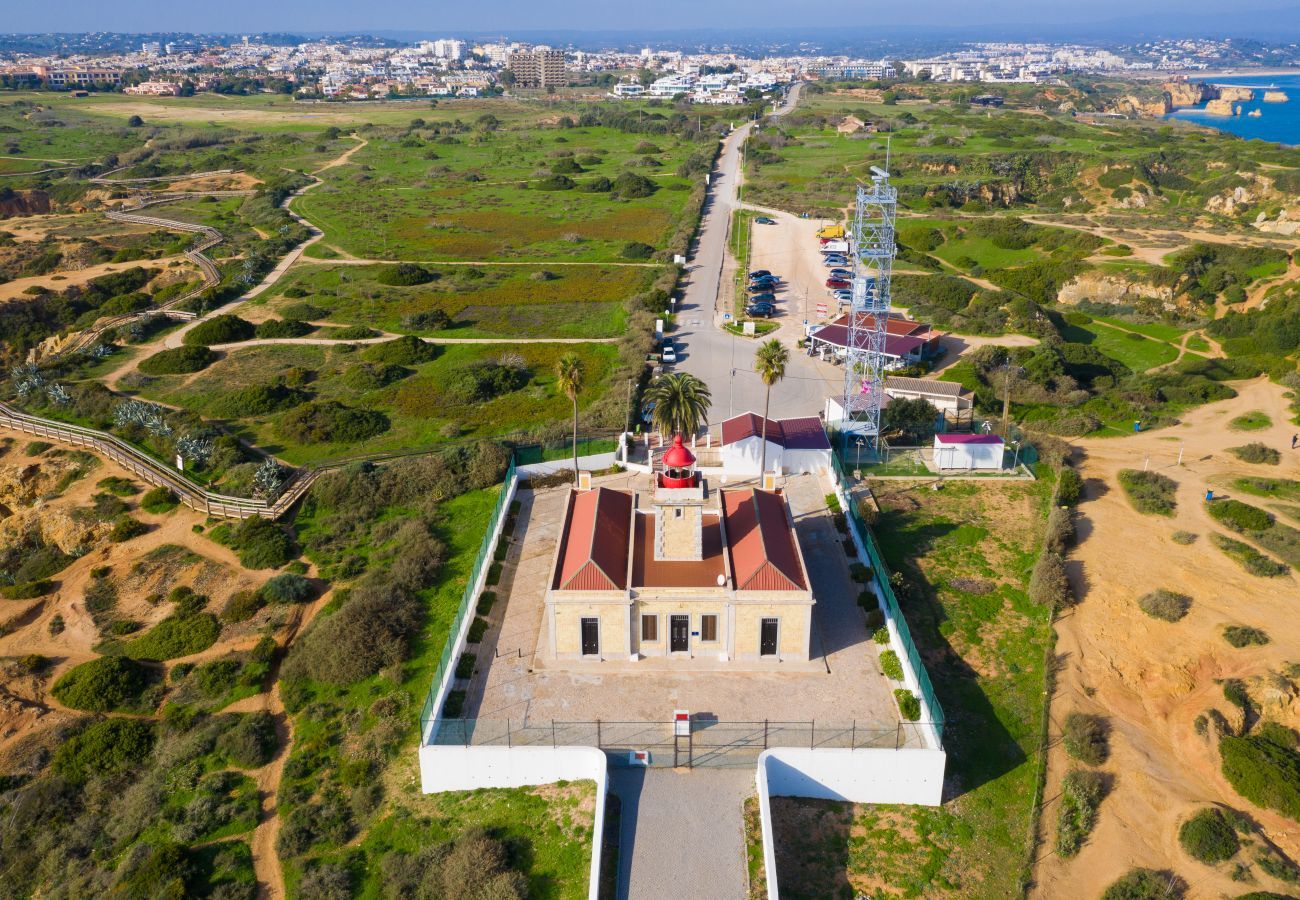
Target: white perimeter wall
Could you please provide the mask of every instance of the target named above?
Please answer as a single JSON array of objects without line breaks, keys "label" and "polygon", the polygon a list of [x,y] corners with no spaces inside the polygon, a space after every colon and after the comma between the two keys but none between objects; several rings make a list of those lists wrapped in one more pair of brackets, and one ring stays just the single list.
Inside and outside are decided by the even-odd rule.
[{"label": "white perimeter wall", "polygon": [[773,795],[847,801],[861,803],[940,805],[942,798],[946,753],[942,750],[918,749],[821,749],[779,748],[763,751],[758,760],[756,782],[760,806],[761,826],[768,899],[776,900],[780,898],[770,799]]},{"label": "white perimeter wall", "polygon": [[598,900],[607,788],[607,761],[604,752],[594,747],[567,747],[423,746],[419,749],[422,789],[424,793],[474,790],[480,788],[509,788],[548,784],[560,781],[593,780],[596,788],[588,898]]},{"label": "white perimeter wall", "polygon": [[[544,476],[565,471],[573,471],[573,460],[571,455],[563,459],[552,460],[543,462],[517,466],[517,471],[522,479],[536,476]],[[578,457],[578,465],[580,470],[596,471],[610,468],[618,459],[618,455],[614,450],[607,453]]]}]

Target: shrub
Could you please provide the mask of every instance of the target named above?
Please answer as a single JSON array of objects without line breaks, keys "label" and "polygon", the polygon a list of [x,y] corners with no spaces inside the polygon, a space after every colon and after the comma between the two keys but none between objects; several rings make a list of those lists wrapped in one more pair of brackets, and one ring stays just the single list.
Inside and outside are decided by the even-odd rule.
[{"label": "shrub", "polygon": [[1212,518],[1231,530],[1240,533],[1266,530],[1272,527],[1274,520],[1273,516],[1263,510],[1233,499],[1223,499],[1206,504]]},{"label": "shrub", "polygon": [[191,345],[172,349],[165,349],[141,361],[138,366],[139,370],[145,374],[157,376],[192,373],[204,369],[216,359],[216,355],[209,347],[202,345]]},{"label": "shrub", "polygon": [[465,690],[454,689],[449,691],[443,707],[443,716],[449,718],[459,718],[463,714],[464,704],[467,696]]},{"label": "shrub", "polygon": [[266,569],[279,568],[297,555],[296,548],[287,532],[276,523],[258,516],[253,516],[235,525],[230,532],[230,544],[238,553],[241,565],[253,569]]},{"label": "shrub", "polygon": [[260,339],[274,339],[303,337],[313,331],[315,327],[300,319],[269,319],[259,323],[255,327],[255,336]]},{"label": "shrub", "polygon": [[461,655],[457,662],[455,673],[455,677],[462,680],[471,678],[475,669],[476,655],[471,653],[466,652]]},{"label": "shrub", "polygon": [[1173,532],[1172,541],[1181,545],[1192,545],[1197,539],[1197,534],[1186,531],[1181,530]]},{"label": "shrub", "polygon": [[1048,552],[1061,556],[1075,540],[1075,525],[1068,508],[1057,506],[1051,509],[1048,516],[1045,538],[1045,546]]},{"label": "shrub", "polygon": [[1286,565],[1278,562],[1262,554],[1250,545],[1226,537],[1216,533],[1211,535],[1212,542],[1226,554],[1238,561],[1248,572],[1260,577],[1278,577],[1286,574],[1289,569]]},{"label": "shrub", "polygon": [[383,267],[376,276],[376,280],[381,284],[389,286],[412,286],[424,284],[434,280],[439,275],[414,263],[400,263]]},{"label": "shrub", "polygon": [[331,338],[342,341],[361,340],[372,338],[379,336],[379,332],[365,325],[350,325],[334,329],[329,335]]},{"label": "shrub", "polygon": [[1243,461],[1249,463],[1273,465],[1280,465],[1281,454],[1278,450],[1260,442],[1253,442],[1239,447],[1229,448],[1230,452]]},{"label": "shrub", "polygon": [[1272,423],[1271,417],[1262,411],[1251,411],[1238,416],[1231,420],[1228,427],[1234,431],[1252,431],[1259,430],[1269,427]]},{"label": "shrub", "polygon": [[210,612],[186,615],[173,615],[165,618],[143,635],[128,642],[124,648],[127,654],[138,659],[161,661],[190,655],[206,649],[216,642],[222,627]]},{"label": "shrub", "polygon": [[111,717],[94,722],[58,747],[52,764],[56,773],[76,785],[97,776],[117,773],[131,769],[144,762],[152,751],[155,735],[154,726],[145,720]]},{"label": "shrub", "polygon": [[1105,792],[1105,776],[1093,770],[1071,769],[1063,779],[1061,801],[1058,812],[1058,823],[1056,839],[1056,851],[1062,856],[1068,858],[1077,854],[1095,825],[1099,806]]},{"label": "shrub", "polygon": [[902,666],[898,656],[892,649],[887,649],[880,652],[880,663],[882,671],[886,677],[894,681],[904,681],[904,674]]},{"label": "shrub", "polygon": [[476,617],[470,625],[467,635],[467,642],[474,644],[480,643],[490,624],[486,619]]},{"label": "shrub", "polygon": [[1240,844],[1236,833],[1221,811],[1215,807],[1208,807],[1195,814],[1181,825],[1178,834],[1180,844],[1189,855],[1203,863],[1214,864],[1228,860],[1240,850]]},{"label": "shrub", "polygon": [[437,345],[428,343],[412,335],[408,335],[367,346],[362,355],[371,362],[404,366],[411,366],[430,361],[436,358],[439,352]]},{"label": "shrub", "polygon": [[904,689],[895,689],[894,693],[899,709],[901,717],[908,721],[916,721],[920,719],[921,711],[920,702],[910,690]]},{"label": "shrub", "polygon": [[1138,511],[1146,514],[1172,516],[1176,505],[1175,494],[1177,483],[1164,475],[1151,471],[1125,469],[1119,472],[1118,479],[1130,501]]},{"label": "shrub", "polygon": [[1051,607],[1061,606],[1069,603],[1072,596],[1065,568],[1065,561],[1059,553],[1048,550],[1042,553],[1034,566],[1029,587],[1029,595],[1034,602]]},{"label": "shrub", "polygon": [[1239,679],[1231,678],[1224,680],[1222,686],[1224,696],[1226,700],[1244,711],[1249,711],[1251,707],[1250,697],[1243,682]]},{"label": "shrub", "polygon": [[1150,616],[1168,622],[1176,622],[1182,619],[1189,611],[1192,601],[1189,596],[1164,589],[1157,589],[1142,596],[1138,602],[1141,609]]},{"label": "shrub", "polygon": [[1109,755],[1108,734],[1105,720],[1099,716],[1078,712],[1071,712],[1065,718],[1062,729],[1062,743],[1067,753],[1074,758],[1089,765],[1099,765],[1105,762]]},{"label": "shrub", "polygon": [[302,575],[286,572],[273,577],[267,583],[263,585],[259,592],[264,600],[270,603],[286,604],[303,602],[311,598],[314,593],[313,587],[310,581]]},{"label": "shrub", "polygon": [[148,670],[134,660],[126,657],[99,657],[75,667],[64,674],[55,683],[51,692],[62,704],[74,709],[96,712],[106,712],[126,707],[137,701],[150,683]]},{"label": "shrub", "polygon": [[233,766],[249,769],[258,768],[270,762],[278,745],[274,718],[266,710],[239,715],[233,725],[221,733],[217,740],[216,748]]},{"label": "shrub", "polygon": [[1057,502],[1067,506],[1074,505],[1081,498],[1083,483],[1082,478],[1075,469],[1067,467],[1061,469],[1058,478],[1056,493]]},{"label": "shrub", "polygon": [[339,442],[348,443],[364,440],[385,432],[391,426],[388,417],[377,410],[352,408],[333,400],[303,403],[285,415],[279,423],[279,430],[287,439],[304,444]]},{"label": "shrub", "polygon": [[557,191],[570,190],[576,187],[576,182],[565,175],[559,174],[555,174],[542,178],[533,183],[533,187],[538,190],[549,191]]},{"label": "shrub", "polygon": [[148,532],[148,526],[141,522],[126,515],[118,517],[108,535],[109,541],[121,543]]},{"label": "shrub", "polygon": [[140,505],[143,510],[152,514],[159,514],[167,512],[179,505],[179,499],[174,492],[168,488],[159,486],[150,490],[141,498]]},{"label": "shrub", "polygon": [[455,402],[464,404],[481,403],[520,389],[527,385],[530,377],[528,370],[517,366],[482,361],[456,368],[445,380],[443,389]]},{"label": "shrub", "polygon": [[[330,315],[330,310],[307,302],[296,302],[280,307],[279,312],[284,319],[290,319],[302,321],[311,321],[325,318]],[[285,297],[305,296],[305,292],[294,293],[296,289],[291,288],[283,293]]]},{"label": "shrub", "polygon": [[1237,649],[1249,646],[1261,646],[1269,643],[1270,639],[1266,632],[1256,628],[1236,625],[1231,625],[1224,628],[1223,636],[1226,642]]},{"label": "shrub", "polygon": [[654,248],[647,244],[640,242],[627,242],[620,251],[620,256],[625,259],[632,260],[647,260],[651,258],[654,252]]},{"label": "shrub", "polygon": [[1240,736],[1225,734],[1219,742],[1222,773],[1238,794],[1259,806],[1276,810],[1293,819],[1300,820],[1300,753],[1296,752],[1293,739],[1289,742],[1273,730],[1261,728],[1257,733]]},{"label": "shrub", "polygon": [[0,597],[13,600],[33,599],[53,592],[55,588],[55,583],[47,579],[20,583],[0,587]]},{"label": "shrub", "polygon": [[476,606],[476,612],[478,615],[485,616],[489,615],[497,599],[497,592],[484,590],[481,594],[478,602]]},{"label": "shrub", "polygon": [[430,309],[409,314],[403,317],[402,323],[405,328],[414,331],[433,331],[446,329],[451,326],[452,320],[446,312],[440,309]]},{"label": "shrub", "polygon": [[1101,900],[1177,900],[1185,895],[1186,887],[1182,879],[1172,873],[1142,868],[1134,868],[1113,883],[1103,892]]},{"label": "shrub", "polygon": [[882,626],[873,633],[873,641],[879,645],[887,645],[891,642],[891,637],[887,627]]},{"label": "shrub", "polygon": [[232,391],[222,393],[210,403],[210,409],[218,417],[237,418],[254,415],[263,415],[297,406],[309,399],[309,394],[302,390],[277,382],[270,384],[252,385]]},{"label": "shrub", "polygon": [[326,617],[317,619],[304,637],[296,642],[285,663],[285,678],[290,680],[304,678],[336,684],[348,684],[374,674],[384,667],[405,659],[410,638],[416,633],[424,619],[424,607],[414,594],[385,579],[373,579],[355,588],[339,609]]},{"label": "shrub", "polygon": [[184,334],[183,343],[192,346],[207,346],[245,341],[254,337],[256,328],[249,322],[233,314],[223,314],[202,321]]}]

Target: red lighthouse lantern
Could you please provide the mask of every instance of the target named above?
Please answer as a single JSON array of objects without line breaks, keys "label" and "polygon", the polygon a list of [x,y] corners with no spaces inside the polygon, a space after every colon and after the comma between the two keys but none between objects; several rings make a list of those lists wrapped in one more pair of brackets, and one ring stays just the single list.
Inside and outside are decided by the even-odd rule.
[{"label": "red lighthouse lantern", "polygon": [[697,459],[684,444],[681,434],[675,434],[671,448],[662,456],[662,466],[658,479],[658,486],[665,488],[687,488],[696,486],[698,477],[695,468]]}]

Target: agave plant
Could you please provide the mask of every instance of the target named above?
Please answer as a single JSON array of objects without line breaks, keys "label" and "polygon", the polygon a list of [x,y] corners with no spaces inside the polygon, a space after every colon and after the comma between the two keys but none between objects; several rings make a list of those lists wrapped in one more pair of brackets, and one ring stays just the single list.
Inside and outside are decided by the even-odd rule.
[{"label": "agave plant", "polygon": [[274,460],[268,457],[256,470],[253,477],[253,488],[255,496],[266,500],[270,500],[279,494],[285,480],[285,469]]},{"label": "agave plant", "polygon": [[211,457],[214,447],[213,439],[204,432],[188,433],[178,438],[175,444],[175,450],[181,457],[195,464],[200,465],[206,464]]},{"label": "agave plant", "polygon": [[165,437],[171,435],[173,430],[164,417],[164,413],[161,407],[135,399],[125,401],[114,408],[114,421],[117,426],[139,425],[156,436]]},{"label": "agave plant", "polygon": [[24,398],[45,386],[45,378],[35,365],[29,363],[14,367],[11,371],[11,377],[19,397]]},{"label": "agave plant", "polygon": [[55,383],[48,386],[47,391],[47,395],[51,403],[58,405],[64,405],[70,402],[72,398],[68,391],[63,385]]}]

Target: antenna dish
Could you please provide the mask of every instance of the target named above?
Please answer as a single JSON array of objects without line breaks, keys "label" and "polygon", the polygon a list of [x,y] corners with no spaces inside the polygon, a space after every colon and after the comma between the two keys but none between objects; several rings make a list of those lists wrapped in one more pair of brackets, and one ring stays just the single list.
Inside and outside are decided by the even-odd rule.
[{"label": "antenna dish", "polygon": [[881,178],[889,178],[888,173],[884,170],[877,166],[871,166],[870,169],[874,176]]}]

